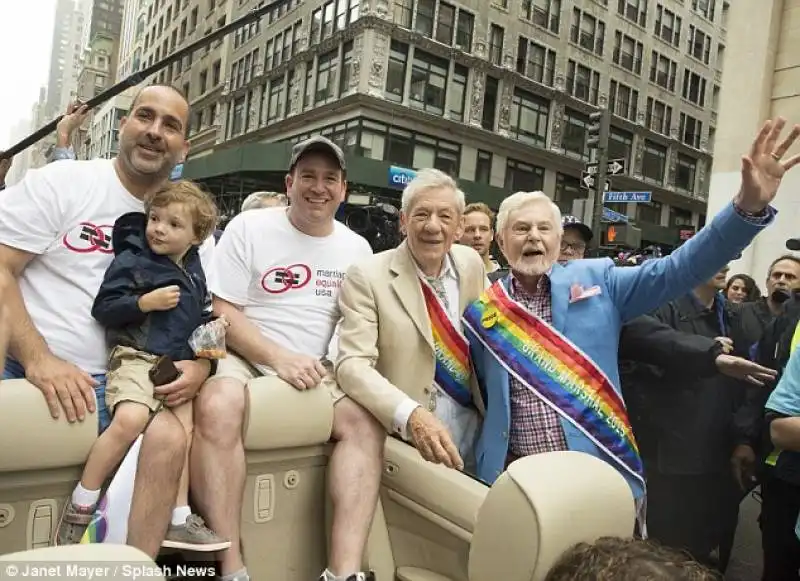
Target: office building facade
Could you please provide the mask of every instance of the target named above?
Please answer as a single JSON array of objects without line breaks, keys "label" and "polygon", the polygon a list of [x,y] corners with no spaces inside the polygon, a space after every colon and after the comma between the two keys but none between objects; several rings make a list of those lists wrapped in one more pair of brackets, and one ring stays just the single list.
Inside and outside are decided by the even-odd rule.
[{"label": "office building facade", "polygon": [[[196,163],[186,164],[198,179],[211,179],[236,157],[231,150],[251,147],[237,159],[276,158],[293,143],[313,133],[323,133],[338,141],[356,162],[351,183],[384,193],[399,189],[388,180],[392,172],[434,165],[460,179],[469,197],[496,202],[509,191],[542,189],[567,211],[589,192],[580,181],[590,154],[585,142],[589,113],[605,106],[613,112],[609,157],[624,160],[625,172],[610,181],[613,191],[652,191],[652,203],[612,204],[611,208],[644,225],[644,240],[675,245],[679,230],[696,228],[704,222],[729,8],[728,2],[716,0],[575,0],[490,0],[291,0],[229,37],[159,76],[187,91],[192,105],[191,135]],[[150,61],[249,12],[258,5],[257,0],[155,0],[150,27]],[[227,168],[249,178],[238,183],[242,193],[257,183],[249,179],[260,168],[243,164]],[[284,144],[267,155],[266,144]]]}]

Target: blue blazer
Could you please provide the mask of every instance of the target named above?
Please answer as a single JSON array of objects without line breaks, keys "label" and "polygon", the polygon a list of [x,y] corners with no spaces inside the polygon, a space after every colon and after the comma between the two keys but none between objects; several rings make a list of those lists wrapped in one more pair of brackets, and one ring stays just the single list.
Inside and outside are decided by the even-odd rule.
[{"label": "blue blazer", "polygon": [[[555,264],[550,274],[553,326],[575,344],[603,370],[619,393],[618,347],[621,325],[642,314],[650,312],[707,281],[748,245],[757,234],[774,219],[775,211],[770,208],[770,217],[757,223],[742,218],[730,204],[692,238],[667,257],[651,260],[638,267],[616,267],[610,258],[571,261],[565,265]],[[475,450],[479,477],[491,484],[503,472],[507,455],[510,420],[509,374],[466,327],[474,366],[487,408]],[[562,418],[562,424],[569,448],[609,460],[581,431]],[[578,284],[585,288],[600,286],[601,294],[569,304],[570,286]],[[641,486],[632,476],[622,471],[637,498],[643,493]],[[500,282],[508,285],[507,277]]]}]

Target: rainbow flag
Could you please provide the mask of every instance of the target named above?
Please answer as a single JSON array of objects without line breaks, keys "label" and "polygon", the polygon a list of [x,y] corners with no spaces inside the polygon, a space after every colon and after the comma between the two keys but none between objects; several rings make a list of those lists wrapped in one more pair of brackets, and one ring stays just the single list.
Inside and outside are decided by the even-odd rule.
[{"label": "rainbow flag", "polygon": [[140,435],[131,447],[117,470],[112,480],[97,506],[92,520],[88,526],[81,540],[81,544],[103,543],[118,544],[127,544],[127,538],[128,520],[131,506],[138,461],[143,435]]},{"label": "rainbow flag", "polygon": [[427,283],[420,281],[431,325],[436,359],[434,382],[454,400],[461,405],[467,407],[472,406],[472,396],[470,385],[471,369],[469,355],[469,346],[465,337],[456,329],[438,298]]}]

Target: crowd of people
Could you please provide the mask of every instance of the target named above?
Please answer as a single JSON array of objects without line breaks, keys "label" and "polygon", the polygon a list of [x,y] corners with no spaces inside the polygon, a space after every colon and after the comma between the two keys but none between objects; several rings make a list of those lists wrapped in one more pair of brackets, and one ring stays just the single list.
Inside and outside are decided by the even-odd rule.
[{"label": "crowd of people", "polygon": [[[786,153],[800,135],[799,125],[782,138],[785,120],[767,121],[742,160],[742,186],[714,219],[671,255],[624,268],[609,260],[582,260],[594,233],[540,192],[512,192],[494,213],[483,204],[469,204],[453,178],[435,169],[422,169],[402,192],[400,220],[405,240],[397,248],[374,255],[368,242],[334,218],[347,193],[347,161],[339,146],[315,136],[293,147],[283,194],[256,192],[220,234],[213,199],[189,181],[169,181],[172,168],[186,159],[189,104],[177,89],[153,84],[139,92],[120,128],[120,152],[117,158],[80,161],[61,147],[55,162],[31,172],[0,196],[0,277],[9,339],[3,378],[26,378],[46,399],[54,419],[98,422],[98,439],[59,523],[57,543],[70,544],[81,538],[101,494],[101,482],[139,434],[143,436],[128,527],[128,542],[155,558],[162,546],[218,552],[223,581],[249,580],[239,538],[246,469],[243,436],[248,382],[257,376],[301,390],[324,389],[334,408],[328,487],[333,506],[331,541],[322,581],[364,581],[375,577],[361,565],[380,485],[386,435],[414,445],[424,460],[471,473],[490,486],[510,463],[523,456],[562,450],[580,451],[609,463],[628,483],[637,508],[636,534],[689,553],[697,565],[725,571],[741,500],[758,483],[762,486],[765,580],[797,578],[799,542],[784,508],[798,506],[796,462],[800,361],[759,357],[795,330],[786,319],[800,275],[800,260],[783,255],[772,264],[762,299],[741,274],[728,279],[727,264],[775,220],[774,200],[784,174],[800,162]],[[224,325],[228,354],[222,359],[193,350],[189,341],[197,327]],[[612,545],[575,548],[558,571],[577,571],[574,559]],[[509,266],[503,269],[490,256],[494,242]],[[64,119],[75,120],[86,111],[76,109]]]}]

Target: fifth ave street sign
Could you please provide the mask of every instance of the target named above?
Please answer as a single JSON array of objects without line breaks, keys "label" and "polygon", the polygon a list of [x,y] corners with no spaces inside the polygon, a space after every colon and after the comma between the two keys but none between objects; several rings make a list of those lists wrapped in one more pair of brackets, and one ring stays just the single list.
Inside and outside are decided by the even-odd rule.
[{"label": "fifth ave street sign", "polygon": [[604,202],[609,203],[647,203],[651,202],[652,192],[606,192],[604,195]]}]

